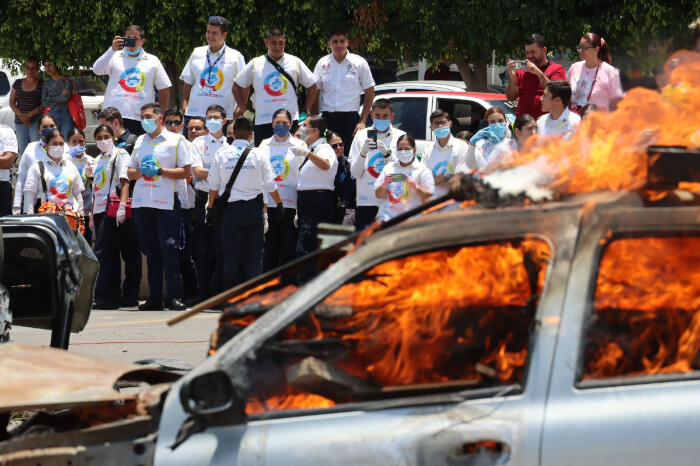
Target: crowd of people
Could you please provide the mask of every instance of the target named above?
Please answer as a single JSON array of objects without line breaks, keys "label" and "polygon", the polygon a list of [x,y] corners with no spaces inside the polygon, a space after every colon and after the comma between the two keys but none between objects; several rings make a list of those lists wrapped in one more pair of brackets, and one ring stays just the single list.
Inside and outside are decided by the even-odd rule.
[{"label": "crowd of people", "polygon": [[[85,153],[85,134],[74,126],[65,104],[73,91],[71,83],[48,59],[43,63],[50,80],[38,80],[39,60],[25,62],[26,77],[14,83],[11,98],[17,132],[0,126],[0,215],[37,213],[45,202],[70,207],[85,220],[85,234],[100,262],[94,309],[113,309],[138,305],[142,251],[146,258],[150,296],[140,310],[182,309],[317,249],[317,227],[322,222],[352,225],[359,231],[376,221],[382,222],[447,192],[450,179],[455,173],[488,167],[500,156],[520,149],[534,133],[565,135],[575,131],[584,109],[611,110],[622,95],[617,72],[611,65],[608,45],[596,34],[584,34],[578,48],[581,58],[565,75],[564,69],[547,58],[545,38],[534,33],[525,43],[526,60],[522,69],[509,60],[507,97],[518,101],[516,122],[510,124],[503,109],[494,106],[485,113],[485,126],[470,138],[452,136],[450,114],[438,109],[429,116],[435,141],[418,154],[413,136],[392,125],[394,113],[390,99],[375,99],[373,78],[367,60],[349,51],[346,31],[330,31],[327,44],[332,53],[320,59],[312,72],[302,60],[285,52],[286,38],[282,29],[269,29],[264,40],[267,52],[246,63],[241,53],[227,45],[228,21],[218,16],[208,18],[205,46],[194,49],[180,77],[185,86],[179,109],[169,108],[171,82],[158,58],[144,50],[146,34],[140,26],[130,25],[92,66],[96,74],[109,76],[105,99],[94,138],[100,154],[93,158]],[[18,173],[13,196],[9,173],[19,153]],[[300,108],[296,89],[306,87],[305,108]],[[255,121],[243,116],[253,102]],[[311,278],[302,270],[299,280]],[[360,106],[363,92],[367,105]]]}]

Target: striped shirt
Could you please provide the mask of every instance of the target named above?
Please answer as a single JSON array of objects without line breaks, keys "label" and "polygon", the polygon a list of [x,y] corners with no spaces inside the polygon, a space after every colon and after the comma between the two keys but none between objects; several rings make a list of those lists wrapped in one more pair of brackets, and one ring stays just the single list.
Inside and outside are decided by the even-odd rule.
[{"label": "striped shirt", "polygon": [[[13,83],[12,88],[15,90],[16,106],[24,113],[34,110],[41,105],[43,81],[39,80],[34,90],[29,92],[23,90],[22,85],[23,79],[18,79]],[[21,121],[16,114],[14,121],[16,125],[21,124]],[[38,119],[39,115],[36,115],[31,118],[30,123],[32,123]]]}]

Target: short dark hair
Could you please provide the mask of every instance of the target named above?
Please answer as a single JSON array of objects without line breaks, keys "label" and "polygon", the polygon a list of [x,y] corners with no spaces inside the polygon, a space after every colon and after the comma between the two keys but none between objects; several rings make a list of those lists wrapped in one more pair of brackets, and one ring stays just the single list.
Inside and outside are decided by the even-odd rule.
[{"label": "short dark hair", "polygon": [[253,125],[250,119],[244,116],[239,116],[234,122],[233,127],[234,137],[237,139],[246,139],[252,134],[253,130]]},{"label": "short dark hair", "polygon": [[193,116],[195,117],[190,117],[190,119],[188,122],[188,126],[191,121],[196,120],[200,121],[204,125],[206,125],[206,119],[203,117],[197,116]]},{"label": "short dark hair", "polygon": [[397,139],[397,145],[398,147],[398,143],[404,140],[406,140],[414,150],[416,147],[416,143],[414,137],[407,133],[406,133],[402,135]]},{"label": "short dark hair", "polygon": [[146,110],[152,109],[154,114],[158,115],[162,115],[164,113],[163,112],[162,108],[158,105],[154,103],[147,103],[141,107],[141,111]]},{"label": "short dark hair", "polygon": [[96,138],[98,134],[105,131],[109,133],[113,138],[114,136],[114,132],[112,128],[110,126],[106,125],[99,125],[95,130],[93,134],[94,134],[95,139]]},{"label": "short dark hair", "polygon": [[541,48],[545,48],[547,45],[545,39],[542,35],[538,34],[531,34],[525,41],[525,45],[529,45],[536,44]]},{"label": "short dark hair", "polygon": [[273,122],[278,115],[283,114],[287,117],[290,122],[290,125],[293,120],[291,114],[288,110],[284,108],[280,108],[273,113],[272,118]]},{"label": "short dark hair", "polygon": [[125,29],[124,34],[125,36],[127,32],[134,31],[138,32],[139,34],[140,39],[144,39],[145,37],[145,33],[144,29],[140,26],[136,25],[130,25]]},{"label": "short dark hair", "polygon": [[386,109],[388,108],[393,114],[393,105],[391,101],[391,100],[385,98],[381,98],[376,100],[373,104],[371,109],[374,110],[375,108]]},{"label": "short dark hair", "polygon": [[102,109],[98,115],[98,119],[105,119],[106,121],[111,123],[116,120],[118,121],[120,126],[123,126],[123,119],[121,114],[119,110],[115,107],[108,107],[103,109]]},{"label": "short dark hair", "polygon": [[513,123],[513,129],[522,130],[523,127],[529,123],[532,122],[537,121],[529,114],[522,114],[517,117],[516,118]]},{"label": "short dark hair", "polygon": [[207,114],[211,111],[219,112],[221,114],[222,118],[222,119],[226,119],[226,110],[221,106],[217,104],[212,104],[207,108],[206,113]]},{"label": "short dark hair", "polygon": [[57,128],[47,133],[47,134],[45,138],[45,143],[48,145],[52,139],[53,139],[59,136],[63,138],[65,143],[65,138],[62,132]]},{"label": "short dark hair", "polygon": [[272,37],[286,37],[284,32],[281,28],[273,27],[268,30],[266,34],[266,38],[268,39]]},{"label": "short dark hair", "polygon": [[30,63],[32,62],[35,63],[39,68],[41,65],[40,60],[36,57],[29,57],[25,62],[25,66]]},{"label": "short dark hair", "polygon": [[568,82],[564,80],[553,80],[545,83],[545,88],[549,91],[552,96],[552,99],[561,98],[564,108],[568,107],[571,98],[572,92],[571,88]]},{"label": "short dark hair", "polygon": [[84,138],[86,137],[84,132],[82,130],[75,127],[68,131],[67,135],[67,139],[69,139],[73,136],[77,134],[82,136]]},{"label": "short dark hair", "polygon": [[176,108],[173,108],[166,110],[164,114],[164,117],[172,116],[176,116],[180,118],[180,119],[184,119],[184,116],[181,110]]},{"label": "short dark hair", "polygon": [[348,38],[348,34],[346,29],[342,27],[334,27],[329,30],[327,34],[327,40],[330,41],[330,39],[334,36],[338,35],[343,36],[347,39]]},{"label": "short dark hair", "polygon": [[307,125],[311,127],[319,130],[319,137],[326,137],[327,133],[327,123],[323,116],[319,115],[312,115],[306,118]]},{"label": "short dark hair", "polygon": [[225,17],[219,16],[210,16],[208,20],[208,25],[215,26],[219,27],[221,32],[223,33],[228,31],[228,22]]},{"label": "short dark hair", "polygon": [[445,118],[450,119],[450,115],[445,111],[441,109],[436,109],[438,110],[433,111],[430,116],[429,118],[429,122],[432,123],[434,119],[441,118]]}]

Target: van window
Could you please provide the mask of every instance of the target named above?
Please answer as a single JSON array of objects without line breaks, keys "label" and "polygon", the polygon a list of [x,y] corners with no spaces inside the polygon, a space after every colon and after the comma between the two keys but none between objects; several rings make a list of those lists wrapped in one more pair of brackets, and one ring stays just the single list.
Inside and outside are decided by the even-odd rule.
[{"label": "van window", "polygon": [[414,97],[400,97],[391,99],[395,116],[392,125],[410,134],[416,139],[426,139],[427,116],[428,110],[428,98],[422,97],[418,98]]},{"label": "van window", "polygon": [[462,131],[470,131],[475,134],[479,129],[479,122],[483,119],[486,109],[480,103],[465,99],[437,98],[437,108],[446,111],[450,116],[452,123],[451,133],[455,135]]},{"label": "van window", "polygon": [[0,95],[6,95],[10,92],[11,88],[8,77],[5,73],[6,72],[0,72]]}]

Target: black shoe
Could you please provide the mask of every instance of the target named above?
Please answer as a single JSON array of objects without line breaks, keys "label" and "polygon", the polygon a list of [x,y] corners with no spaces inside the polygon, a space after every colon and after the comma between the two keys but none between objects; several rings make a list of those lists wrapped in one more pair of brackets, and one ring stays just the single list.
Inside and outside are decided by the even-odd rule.
[{"label": "black shoe", "polygon": [[189,307],[191,307],[197,304],[206,300],[206,298],[197,296],[190,299],[183,300],[185,304]]},{"label": "black shoe", "polygon": [[135,298],[123,297],[121,300],[121,307],[127,308],[132,307],[136,307],[139,305],[139,301]]},{"label": "black shoe", "polygon": [[92,308],[94,310],[116,310],[120,307],[118,303],[114,303],[98,301],[94,301]]},{"label": "black shoe", "polygon": [[180,311],[188,309],[188,306],[183,303],[179,298],[173,298],[169,299],[166,299],[165,303],[167,303],[165,305],[169,310],[174,311]]},{"label": "black shoe", "polygon": [[163,304],[162,300],[150,299],[145,302],[145,303],[138,306],[138,309],[142,311],[152,311],[150,310],[157,311],[164,310]]}]

